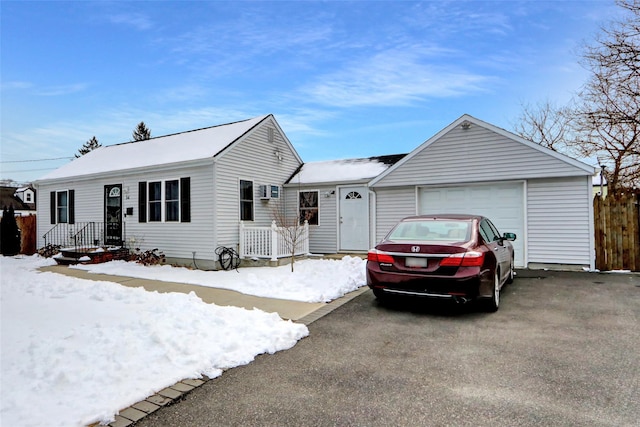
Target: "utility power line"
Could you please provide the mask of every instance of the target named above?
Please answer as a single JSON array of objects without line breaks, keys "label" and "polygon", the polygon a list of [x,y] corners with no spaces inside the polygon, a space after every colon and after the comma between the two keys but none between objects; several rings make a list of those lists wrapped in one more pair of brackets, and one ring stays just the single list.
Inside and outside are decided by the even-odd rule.
[{"label": "utility power line", "polygon": [[46,161],[61,160],[66,160],[73,159],[73,157],[59,157],[57,158],[37,159],[20,160],[4,161],[0,161],[0,163],[17,163],[36,162]]}]

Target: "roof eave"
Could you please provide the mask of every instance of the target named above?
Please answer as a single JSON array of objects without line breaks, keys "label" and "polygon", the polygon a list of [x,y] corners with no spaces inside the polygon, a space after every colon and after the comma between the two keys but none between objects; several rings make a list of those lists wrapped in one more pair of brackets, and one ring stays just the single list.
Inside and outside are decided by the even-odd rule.
[{"label": "roof eave", "polygon": [[163,164],[153,165],[142,167],[108,171],[81,175],[73,175],[62,177],[58,177],[46,179],[40,179],[33,181],[34,185],[52,184],[73,181],[81,181],[112,177],[115,175],[119,176],[132,175],[154,171],[161,169],[162,171],[180,169],[190,167],[213,165],[216,158],[210,157],[211,158],[192,160]]}]

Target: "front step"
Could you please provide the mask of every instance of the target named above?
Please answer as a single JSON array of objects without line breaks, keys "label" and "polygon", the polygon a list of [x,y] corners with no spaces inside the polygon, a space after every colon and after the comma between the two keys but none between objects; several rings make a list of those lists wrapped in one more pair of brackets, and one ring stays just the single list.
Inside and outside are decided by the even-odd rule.
[{"label": "front step", "polygon": [[88,248],[83,250],[69,249],[61,249],[61,254],[58,256],[54,256],[56,263],[60,265],[90,264],[102,263],[114,260],[125,260],[129,258],[129,249],[124,248],[96,250],[102,248]]}]

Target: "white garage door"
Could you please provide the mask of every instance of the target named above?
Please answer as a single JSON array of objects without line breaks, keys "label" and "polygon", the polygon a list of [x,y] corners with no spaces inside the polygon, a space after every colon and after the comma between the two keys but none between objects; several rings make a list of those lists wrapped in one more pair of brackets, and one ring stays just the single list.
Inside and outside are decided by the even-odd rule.
[{"label": "white garage door", "polygon": [[473,185],[461,187],[419,188],[419,214],[453,213],[482,215],[488,217],[496,226],[501,233],[508,232],[513,232],[517,234],[517,240],[512,242],[515,252],[515,266],[524,268],[524,191],[523,183],[506,183],[502,184]]}]

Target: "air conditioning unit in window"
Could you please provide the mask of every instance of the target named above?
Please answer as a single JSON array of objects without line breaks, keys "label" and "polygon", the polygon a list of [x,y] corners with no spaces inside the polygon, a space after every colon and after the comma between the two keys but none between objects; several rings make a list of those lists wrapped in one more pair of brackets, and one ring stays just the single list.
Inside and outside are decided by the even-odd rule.
[{"label": "air conditioning unit in window", "polygon": [[263,200],[268,200],[271,198],[271,194],[270,187],[269,185],[260,185],[259,188],[260,199]]},{"label": "air conditioning unit in window", "polygon": [[261,185],[259,186],[260,198],[261,200],[278,199],[279,197],[280,191],[280,187],[276,185]]}]

